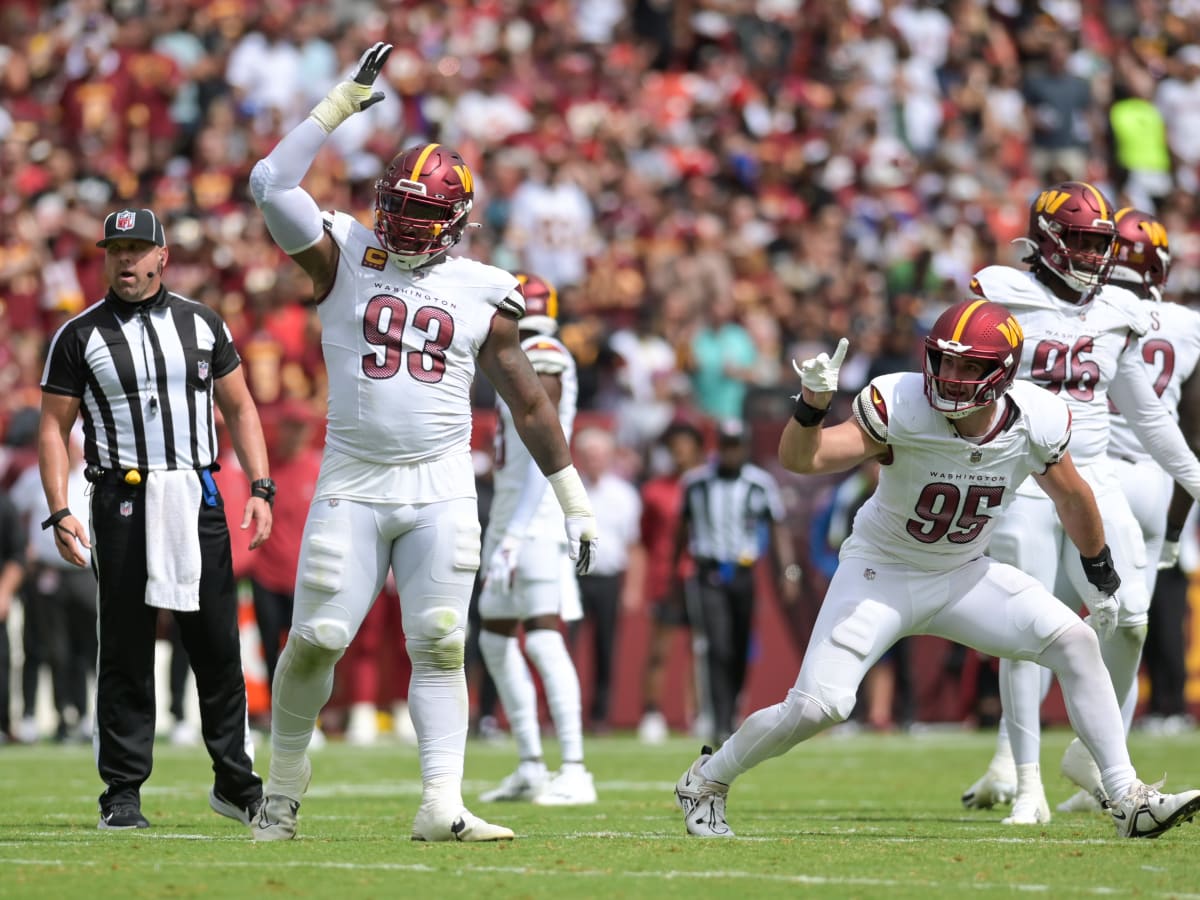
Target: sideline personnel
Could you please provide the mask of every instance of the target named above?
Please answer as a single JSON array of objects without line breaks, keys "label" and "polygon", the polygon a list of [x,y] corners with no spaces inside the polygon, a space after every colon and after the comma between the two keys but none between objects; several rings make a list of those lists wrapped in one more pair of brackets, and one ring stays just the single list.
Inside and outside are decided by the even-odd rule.
[{"label": "sideline personnel", "polygon": [[[214,475],[217,452],[213,400],[219,405],[244,470],[253,481],[241,528],[251,528],[251,550],[271,534],[273,489],[261,425],[228,330],[214,310],[165,289],[160,277],[169,256],[162,223],[149,208],[111,212],[104,225],[105,276],[110,288],[103,300],[65,323],[53,337],[42,381],[39,464],[50,515],[41,526],[52,529],[62,558],[80,566],[87,564],[81,548],[91,547],[98,582],[97,765],[107,789],[100,797],[100,829],[146,828],[149,824],[140,809],[140,788],[151,773],[155,720],[154,675],[155,624],[159,607],[173,610],[196,677],[204,738],[216,774],[209,805],[218,813],[247,823],[261,801],[262,784],[252,765],[228,529]],[[86,476],[92,484],[91,537],[67,505],[68,435],[79,413],[83,418]]]}]

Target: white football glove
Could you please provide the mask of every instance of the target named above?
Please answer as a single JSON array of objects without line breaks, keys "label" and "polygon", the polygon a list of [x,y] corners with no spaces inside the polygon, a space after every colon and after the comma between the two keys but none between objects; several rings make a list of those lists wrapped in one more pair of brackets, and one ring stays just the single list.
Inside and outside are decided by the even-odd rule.
[{"label": "white football glove", "polygon": [[832,358],[827,353],[821,353],[817,357],[806,360],[799,364],[793,359],[792,366],[801,379],[802,386],[815,393],[833,392],[837,390],[839,371],[848,350],[848,341],[844,336],[839,342]]},{"label": "white football glove", "polygon": [[354,113],[363,111],[384,99],[382,91],[372,91],[372,86],[390,55],[394,45],[383,42],[377,42],[362,54],[358,67],[350,80],[341,82],[334,86],[323,100],[309,114],[329,134]]},{"label": "white football glove", "polygon": [[1116,594],[1106,594],[1099,589],[1089,584],[1083,600],[1090,613],[1087,621],[1096,632],[1101,640],[1108,640],[1113,634],[1117,626],[1117,620],[1119,605]]},{"label": "white football glove", "polygon": [[1164,570],[1174,568],[1178,563],[1180,552],[1180,541],[1164,541],[1157,566],[1158,570]]},{"label": "white football glove", "polygon": [[520,536],[506,533],[493,553],[488,563],[484,582],[488,589],[501,595],[506,595],[512,590],[515,571],[519,558],[522,541]]},{"label": "white football glove", "polygon": [[566,534],[569,546],[569,556],[574,562],[577,575],[585,575],[592,571],[596,562],[595,551],[598,540],[597,525],[586,491],[574,466],[570,465],[547,478],[564,513]]}]

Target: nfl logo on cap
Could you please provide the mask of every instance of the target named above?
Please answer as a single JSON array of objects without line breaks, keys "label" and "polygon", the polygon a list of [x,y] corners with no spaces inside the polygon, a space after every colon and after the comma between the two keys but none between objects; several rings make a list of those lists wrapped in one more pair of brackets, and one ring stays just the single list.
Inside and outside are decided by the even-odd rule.
[{"label": "nfl logo on cap", "polygon": [[117,213],[114,224],[116,229],[122,231],[132,230],[136,222],[136,213],[131,210],[125,210]]}]

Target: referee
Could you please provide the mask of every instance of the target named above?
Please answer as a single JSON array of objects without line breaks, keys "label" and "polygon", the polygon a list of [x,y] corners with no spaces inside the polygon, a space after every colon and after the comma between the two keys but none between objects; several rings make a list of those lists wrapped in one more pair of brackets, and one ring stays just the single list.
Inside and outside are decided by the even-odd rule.
[{"label": "referee", "polygon": [[684,477],[683,508],[675,547],[673,571],[678,571],[678,560],[687,546],[696,562],[696,590],[688,613],[693,626],[703,632],[707,649],[706,665],[714,744],[721,744],[733,731],[737,703],[746,675],[754,601],[754,565],[765,546],[764,537],[769,533],[776,557],[784,602],[794,603],[799,593],[799,568],[795,565],[790,531],[784,523],[784,510],[776,481],[768,472],[747,462],[747,448],[743,423],[731,420],[719,426],[717,461],[696,469]]},{"label": "referee", "polygon": [[[141,812],[140,789],[151,773],[155,726],[154,657],[158,608],[173,610],[196,678],[205,744],[213,761],[215,781],[208,801],[215,812],[246,823],[262,800],[262,782],[252,768],[229,533],[214,475],[217,452],[213,400],[219,405],[243,468],[253,481],[241,528],[252,528],[250,548],[261,546],[271,531],[273,493],[261,425],[228,330],[215,311],[163,288],[160,277],[169,256],[162,224],[149,208],[112,212],[104,223],[105,277],[110,289],[103,299],[63,325],[52,340],[42,382],[39,464],[50,515],[41,526],[54,529],[58,551],[69,563],[86,565],[81,548],[90,548],[98,582],[97,765],[107,788],[99,798],[101,829],[145,828],[150,824]],[[69,432],[82,412],[86,476],[91,485],[91,536],[67,504]]]}]

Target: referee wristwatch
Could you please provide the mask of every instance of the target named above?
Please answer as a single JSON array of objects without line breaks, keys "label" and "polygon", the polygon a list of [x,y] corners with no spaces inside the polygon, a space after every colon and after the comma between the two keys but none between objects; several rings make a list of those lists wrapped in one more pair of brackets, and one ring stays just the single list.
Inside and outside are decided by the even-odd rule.
[{"label": "referee wristwatch", "polygon": [[264,478],[251,481],[251,496],[263,499],[272,507],[276,494],[277,489],[274,481],[270,478]]}]

